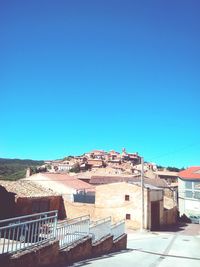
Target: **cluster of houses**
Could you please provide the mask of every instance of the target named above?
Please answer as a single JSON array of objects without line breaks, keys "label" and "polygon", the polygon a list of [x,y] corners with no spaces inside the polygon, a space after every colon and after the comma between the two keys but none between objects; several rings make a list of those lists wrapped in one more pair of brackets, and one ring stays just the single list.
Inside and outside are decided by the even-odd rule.
[{"label": "cluster of houses", "polygon": [[57,172],[61,172],[80,171],[95,170],[101,168],[111,168],[113,172],[118,173],[124,173],[122,172],[128,173],[126,172],[132,173],[134,169],[133,167],[141,163],[141,157],[136,153],[127,153],[125,148],[124,150],[123,148],[122,153],[117,152],[113,150],[108,152],[101,150],[94,150],[85,154],[81,156],[73,156],[67,157],[62,160],[48,161],[44,162],[49,166],[50,171]]},{"label": "cluster of houses", "polygon": [[[111,215],[113,222],[125,219],[128,227],[136,229],[141,227],[143,215],[144,219],[144,228],[152,230],[156,230],[165,225],[176,223],[178,218],[185,216],[188,218],[200,215],[200,167],[192,167],[180,172],[160,171],[156,169],[154,164],[147,163],[144,165],[143,188],[141,188],[141,157],[137,154],[127,154],[124,148],[121,154],[114,151],[109,152],[99,151],[96,150],[78,157],[79,161],[87,159],[87,163],[95,168],[99,168],[103,164],[115,163],[120,164],[130,162],[134,170],[133,174],[119,173],[113,173],[105,172],[106,168],[100,168],[101,172],[84,171],[77,173],[69,173],[59,169],[62,166],[53,160],[51,163],[54,169],[48,172],[41,172],[29,176],[16,182],[0,181],[0,219],[32,213],[53,210],[58,210],[60,219],[66,217],[71,218],[86,214],[90,214],[91,218],[98,219]],[[7,208],[1,203],[7,203]],[[143,196],[143,209],[141,206]],[[72,159],[76,163],[77,158]],[[55,169],[55,163],[58,169]],[[142,216],[142,209],[144,213]]]}]

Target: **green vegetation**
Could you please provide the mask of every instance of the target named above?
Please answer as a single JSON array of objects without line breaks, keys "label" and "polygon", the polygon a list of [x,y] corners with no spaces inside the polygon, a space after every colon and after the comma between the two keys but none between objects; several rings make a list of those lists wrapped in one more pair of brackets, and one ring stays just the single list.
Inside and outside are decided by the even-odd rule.
[{"label": "green vegetation", "polygon": [[36,172],[36,168],[44,164],[44,161],[25,160],[15,159],[8,159],[0,158],[0,179],[7,180],[17,180],[25,177],[27,168],[29,167],[32,169],[33,173]]},{"label": "green vegetation", "polygon": [[179,169],[181,168],[171,167],[167,167],[167,170],[170,171],[178,172],[184,170],[184,168]]},{"label": "green vegetation", "polygon": [[69,161],[75,157],[71,156],[68,156],[66,157],[65,157],[61,160],[65,161]]},{"label": "green vegetation", "polygon": [[80,167],[79,163],[75,163],[73,167],[70,171],[70,172],[79,173],[80,171]]},{"label": "green vegetation", "polygon": [[160,170],[161,171],[165,169],[169,171],[178,172],[184,170],[184,168],[180,168],[168,166],[169,167],[164,167],[160,165],[157,166],[158,170]]}]

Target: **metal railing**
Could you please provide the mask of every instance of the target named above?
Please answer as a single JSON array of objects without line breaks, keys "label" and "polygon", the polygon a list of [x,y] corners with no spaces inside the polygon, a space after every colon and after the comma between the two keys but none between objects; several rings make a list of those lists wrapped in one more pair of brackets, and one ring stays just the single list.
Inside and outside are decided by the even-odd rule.
[{"label": "metal railing", "polygon": [[57,225],[56,233],[56,237],[59,241],[59,244],[61,249],[66,247],[77,241],[82,239],[89,235],[89,231],[90,217],[88,216],[82,216],[70,220],[66,220],[62,222]]},{"label": "metal railing", "polygon": [[118,222],[111,226],[111,235],[113,236],[113,240],[115,240],[121,236],[125,233],[125,222],[124,220],[119,222]]},{"label": "metal railing", "polygon": [[1,220],[0,223],[0,254],[7,253],[11,253],[26,249],[39,244],[48,242],[56,237],[57,213],[57,211],[52,211],[48,212],[45,212],[32,215],[17,217],[9,219]]},{"label": "metal railing", "polygon": [[108,218],[103,219],[93,222],[90,226],[90,233],[92,236],[92,241],[93,243],[101,239],[106,236],[111,234],[111,217],[106,217]]},{"label": "metal railing", "polygon": [[9,253],[13,253],[45,243],[51,240],[59,240],[60,250],[70,245],[75,242],[84,238],[88,236],[92,236],[92,241],[93,243],[99,240],[108,235],[113,235],[114,240],[121,236],[125,231],[125,223],[126,222],[122,221],[111,226],[111,217],[110,217],[93,222],[90,224],[90,215],[78,217],[70,220],[64,220],[58,223],[57,220],[57,211],[52,211],[48,212],[40,213],[37,214],[17,217],[0,221],[0,254]]}]

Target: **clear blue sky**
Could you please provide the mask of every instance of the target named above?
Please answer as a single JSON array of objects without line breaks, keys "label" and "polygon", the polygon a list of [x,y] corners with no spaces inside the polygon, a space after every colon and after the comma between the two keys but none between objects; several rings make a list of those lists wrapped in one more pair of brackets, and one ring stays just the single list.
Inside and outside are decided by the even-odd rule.
[{"label": "clear blue sky", "polygon": [[183,166],[200,165],[200,7],[200,1],[148,0],[61,0],[47,0],[17,1],[1,0],[0,7],[0,110],[1,119],[0,140],[0,157],[43,159],[57,159],[69,154],[76,155],[93,149],[116,150],[120,151],[124,147],[131,152],[138,152],[147,160],[158,164],[182,167]]}]

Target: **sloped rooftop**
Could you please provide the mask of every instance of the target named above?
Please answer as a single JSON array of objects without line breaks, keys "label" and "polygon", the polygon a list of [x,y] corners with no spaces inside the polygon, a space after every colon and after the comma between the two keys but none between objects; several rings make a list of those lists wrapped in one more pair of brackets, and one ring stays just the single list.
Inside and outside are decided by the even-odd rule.
[{"label": "sloped rooftop", "polygon": [[200,166],[194,166],[196,167],[191,167],[178,173],[178,175],[181,179],[192,180],[197,180],[195,179],[199,180],[200,178]]},{"label": "sloped rooftop", "polygon": [[[90,183],[96,185],[114,183],[120,182],[135,183],[140,183],[141,179],[141,177],[139,176],[92,176],[90,180]],[[153,179],[145,177],[144,178],[144,183],[147,185],[153,186],[154,187],[165,188],[169,187],[166,181],[162,179],[158,178]]]},{"label": "sloped rooftop", "polygon": [[[55,182],[55,187],[56,185],[56,183],[62,185],[60,186],[65,186],[69,188],[69,187],[77,190],[81,190],[85,189],[87,191],[95,191],[95,187],[85,182],[78,179],[74,176],[71,176],[67,174],[55,173],[40,173],[39,176],[37,174],[35,175],[30,176],[28,179],[37,182],[35,181],[41,181],[41,179],[45,179],[43,180],[47,182],[47,186],[48,185],[48,181]],[[37,179],[38,176],[40,180]]]},{"label": "sloped rooftop", "polygon": [[53,196],[60,195],[56,193],[49,189],[47,189],[30,181],[24,180],[12,181],[8,181],[0,180],[0,186],[4,187],[4,188],[9,192],[15,193],[18,197],[36,197]]}]

